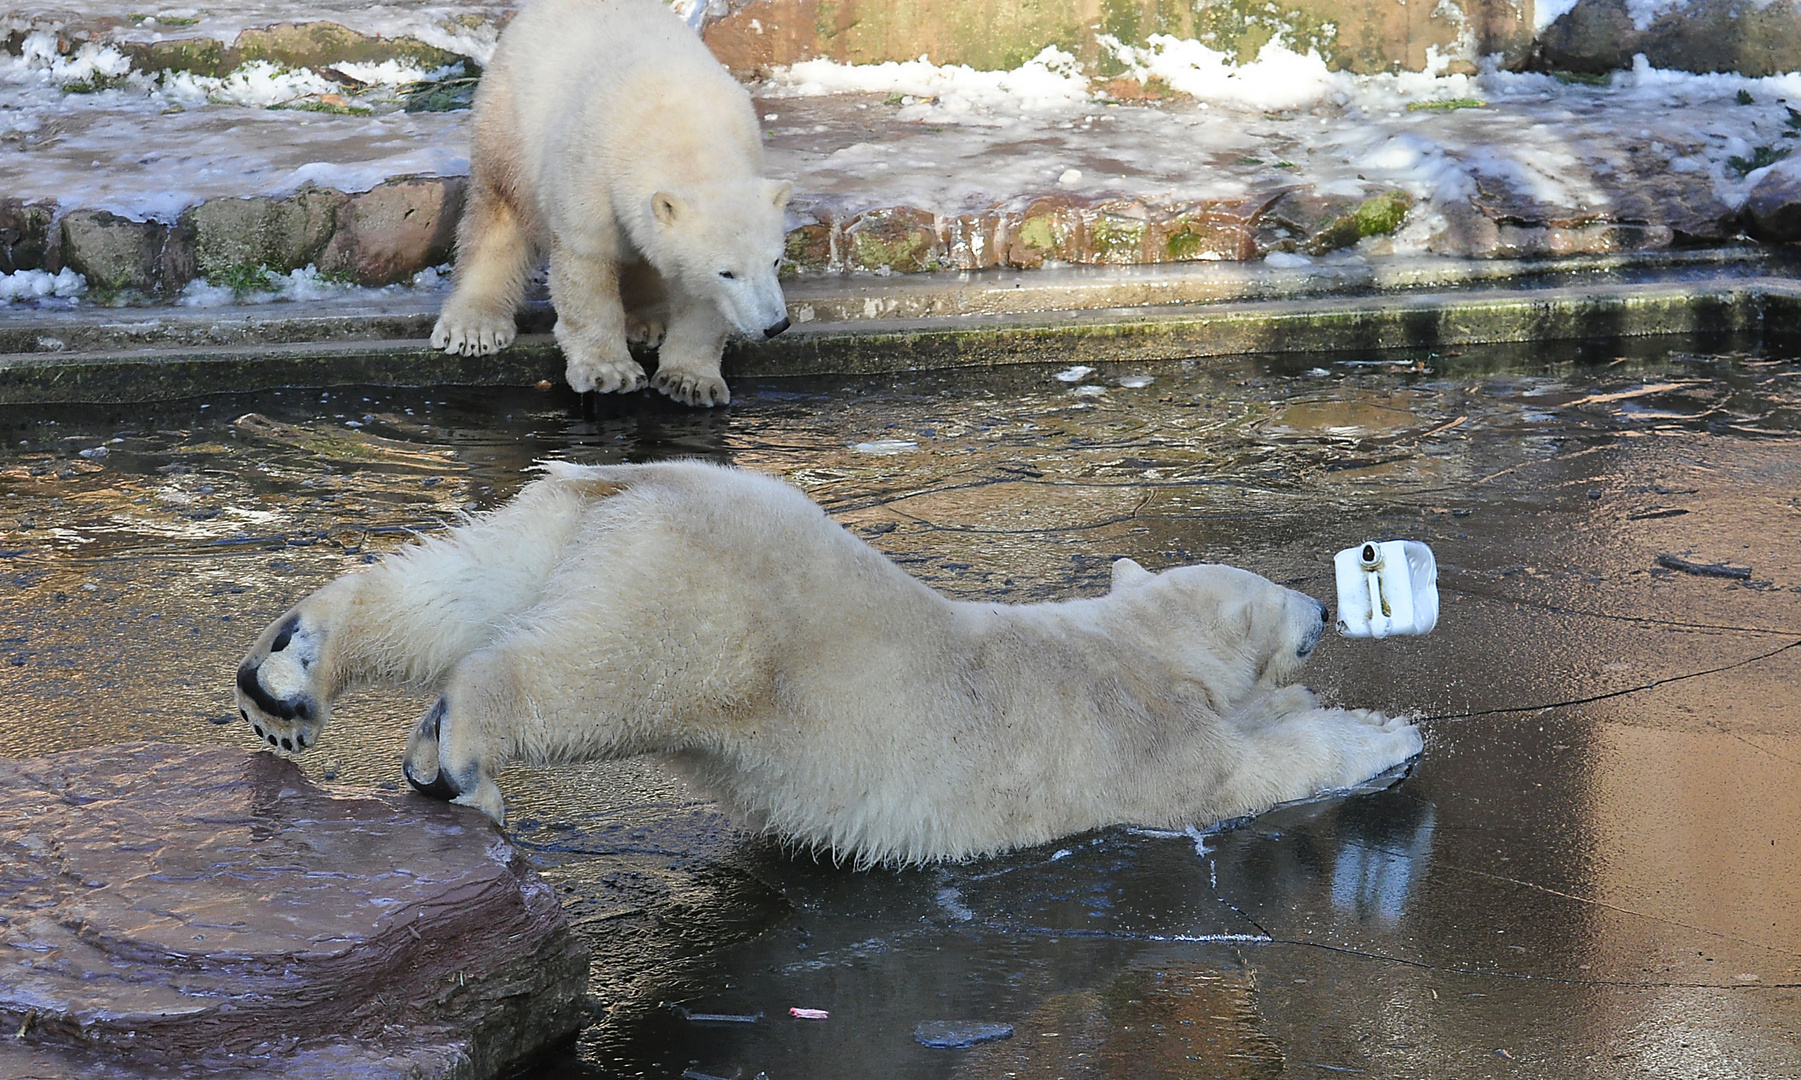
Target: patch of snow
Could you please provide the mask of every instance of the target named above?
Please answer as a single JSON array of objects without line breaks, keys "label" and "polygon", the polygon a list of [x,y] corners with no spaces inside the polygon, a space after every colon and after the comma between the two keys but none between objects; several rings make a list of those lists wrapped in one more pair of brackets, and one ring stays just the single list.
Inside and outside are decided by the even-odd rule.
[{"label": "patch of snow", "polygon": [[1077,383],[1094,373],[1095,369],[1089,366],[1075,365],[1055,373],[1053,377],[1059,381],[1067,383]]},{"label": "patch of snow", "polygon": [[1135,389],[1148,387],[1155,381],[1153,376],[1140,374],[1121,377],[1118,381],[1118,385],[1124,388]]},{"label": "patch of snow", "polygon": [[51,297],[71,299],[81,296],[87,291],[87,283],[84,276],[66,267],[54,275],[40,269],[17,270],[9,274],[0,274],[0,303],[38,300]]},{"label": "patch of snow", "polygon": [[1559,18],[1576,6],[1577,0],[1534,0],[1534,37],[1539,36]]},{"label": "patch of snow", "polygon": [[1272,267],[1284,269],[1304,268],[1313,266],[1313,260],[1305,255],[1277,250],[1272,250],[1267,253],[1264,260],[1265,264]]},{"label": "patch of snow", "polygon": [[1301,55],[1286,47],[1279,38],[1266,42],[1252,62],[1239,66],[1232,57],[1194,40],[1161,34],[1149,36],[1144,47],[1127,46],[1106,34],[1098,38],[1128,69],[1129,73],[1142,81],[1155,76],[1177,91],[1208,102],[1269,110],[1293,109],[1314,104],[1347,83],[1347,77],[1330,71],[1315,49]]},{"label": "patch of snow", "polygon": [[913,61],[850,66],[825,59],[805,61],[775,71],[761,89],[765,97],[804,97],[843,93],[879,93],[917,99],[903,104],[901,118],[957,123],[983,123],[995,114],[1062,112],[1080,108],[1090,100],[1089,85],[1073,55],[1049,45],[1031,60],[1012,71],[979,71],[966,65],[934,65],[925,56]]},{"label": "patch of snow", "polygon": [[365,85],[401,86],[421,82],[438,82],[465,74],[465,66],[460,62],[427,70],[414,64],[396,60],[388,60],[380,63],[364,63],[342,62],[331,65],[333,69]]}]

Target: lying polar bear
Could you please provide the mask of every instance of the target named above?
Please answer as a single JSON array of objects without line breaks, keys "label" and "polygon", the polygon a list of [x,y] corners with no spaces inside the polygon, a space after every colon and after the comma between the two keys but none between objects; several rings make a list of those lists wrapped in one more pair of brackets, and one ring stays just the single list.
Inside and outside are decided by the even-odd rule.
[{"label": "lying polar bear", "polygon": [[455,286],[431,335],[433,347],[466,355],[492,354],[516,339],[515,313],[530,275],[548,252],[550,296],[558,317],[553,333],[566,359],[566,380],[576,391],[629,392],[645,386],[645,372],[628,351],[628,336],[660,347],[653,387],[688,405],[725,405],[731,397],[719,370],[723,346],[732,330],[755,338],[774,337],[790,325],[777,273],[785,242],[784,211],[793,187],[765,177],[761,135],[750,97],[678,16],[658,0],[534,0],[508,25],[481,79],[474,103],[469,202],[457,232]]},{"label": "lying polar bear", "polygon": [[1244,570],[1201,564],[1154,574],[1125,558],[1114,564],[1111,592],[1099,598],[1018,606],[951,601],[902,571],[780,480],[698,462],[593,468],[554,462],[506,506],[319,589],[265,630],[237,672],[238,704],[260,738],[289,751],[315,745],[338,693],[355,684],[397,681],[442,695],[414,728],[403,765],[414,787],[505,820],[496,777],[511,760],[545,764],[660,754],[750,825],[863,864],[967,858],[1120,822],[1168,827],[1213,822],[1364,780],[1418,754],[1423,742],[1415,726],[1370,712],[1322,708],[1294,679],[1327,625],[1323,604]]}]

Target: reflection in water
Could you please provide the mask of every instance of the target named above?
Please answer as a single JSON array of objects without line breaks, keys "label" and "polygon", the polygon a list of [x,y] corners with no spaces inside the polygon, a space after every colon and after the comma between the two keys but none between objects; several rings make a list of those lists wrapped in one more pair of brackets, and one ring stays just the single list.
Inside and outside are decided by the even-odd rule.
[{"label": "reflection in water", "polygon": [[[1329,600],[1331,552],[1374,535],[1428,539],[1439,554],[1445,618],[1429,639],[1322,645],[1307,680],[1333,702],[1440,716],[1415,774],[1385,790],[1291,806],[1196,840],[1114,829],[975,864],[853,873],[742,836],[649,761],[506,774],[518,842],[535,856],[593,950],[597,1022],[541,1076],[933,1077],[968,1076],[1453,1076],[1799,1075],[1800,867],[1793,823],[1800,655],[1580,708],[1487,712],[1585,697],[1736,661],[1801,633],[1801,515],[1794,484],[1801,381],[1786,354],[1632,342],[1414,357],[1402,364],[1256,358],[1142,368],[1093,368],[1073,385],[1053,377],[1081,357],[1009,370],[745,383],[729,410],[689,411],[646,396],[594,402],[529,391],[280,391],[147,406],[0,409],[0,753],[22,755],[144,737],[245,747],[228,695],[235,662],[264,623],[323,581],[509,496],[540,457],[611,463],[693,455],[785,476],[916,576],[961,599],[1037,600],[1098,592],[1121,554],[1155,569],[1197,560],[1232,561]],[[358,785],[390,784],[417,701],[398,693],[347,697],[307,771]],[[921,1046],[912,1031],[927,1021],[1014,1024],[1014,1038],[961,1051]],[[1751,582],[1721,582],[1658,568],[1656,554],[1754,567]],[[667,1006],[703,1013],[763,1015],[755,1024],[698,1024]],[[793,1021],[790,1006],[827,1008],[829,1021]]]},{"label": "reflection in water", "polygon": [[[1374,919],[1390,927],[1399,924],[1416,881],[1424,876],[1430,852],[1434,814],[1430,803],[1416,802],[1384,805],[1354,800],[1341,812],[1346,819],[1365,819],[1350,829],[1340,829],[1341,846],[1331,874],[1331,899],[1334,906],[1361,919]],[[1381,813],[1370,812],[1378,805]]]}]

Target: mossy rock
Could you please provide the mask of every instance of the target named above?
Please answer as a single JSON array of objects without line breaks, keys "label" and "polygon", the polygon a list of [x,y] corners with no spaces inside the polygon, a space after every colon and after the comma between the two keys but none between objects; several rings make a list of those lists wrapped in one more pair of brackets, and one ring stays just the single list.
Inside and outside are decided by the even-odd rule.
[{"label": "mossy rock", "polygon": [[241,31],[231,50],[241,62],[261,60],[291,67],[305,67],[317,70],[340,62],[377,63],[392,60],[408,62],[429,69],[451,65],[463,59],[460,55],[428,45],[411,37],[389,38],[365,35],[336,23],[324,21],[287,23]]},{"label": "mossy rock", "polygon": [[1400,191],[1390,191],[1366,200],[1350,212],[1339,216],[1309,240],[1306,246],[1308,253],[1317,255],[1351,246],[1367,237],[1391,234],[1399,228],[1413,204],[1412,196]]},{"label": "mossy rock", "polygon": [[936,247],[937,241],[932,214],[908,208],[869,211],[860,215],[846,228],[847,264],[852,269],[879,270],[885,267],[893,271],[907,273],[937,268]]},{"label": "mossy rock", "polygon": [[349,199],[344,193],[324,188],[309,188],[287,198],[214,199],[187,209],[181,218],[193,231],[197,272],[211,280],[243,267],[266,267],[282,273],[314,263],[337,228],[338,212]]},{"label": "mossy rock", "polygon": [[229,52],[223,42],[211,38],[184,38],[149,42],[120,42],[116,46],[129,58],[134,69],[147,72],[176,71],[211,77],[222,77],[236,66],[236,57]]}]

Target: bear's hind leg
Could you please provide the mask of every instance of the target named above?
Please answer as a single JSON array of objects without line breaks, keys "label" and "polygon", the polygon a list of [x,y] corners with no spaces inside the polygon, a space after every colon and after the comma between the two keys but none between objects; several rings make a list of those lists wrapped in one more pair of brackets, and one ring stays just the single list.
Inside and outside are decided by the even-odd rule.
[{"label": "bear's hind leg", "polygon": [[644,370],[631,356],[627,345],[626,322],[617,267],[610,259],[586,257],[553,239],[550,263],[549,293],[557,314],[554,335],[566,358],[566,378],[572,390],[629,393],[645,386]]},{"label": "bear's hind leg", "polygon": [[659,352],[658,365],[652,384],[660,392],[687,405],[709,407],[730,404],[730,392],[720,370],[722,350],[732,327],[713,303],[692,301],[678,296],[672,303],[673,315]]},{"label": "bear's hind leg", "polygon": [[517,333],[515,316],[536,256],[536,247],[511,200],[486,182],[472,182],[468,207],[458,227],[455,287],[432,331],[431,346],[456,355],[490,355],[512,343]]},{"label": "bear's hind leg", "polygon": [[441,681],[465,656],[491,642],[502,625],[538,601],[568,538],[577,530],[593,493],[578,483],[539,481],[499,509],[438,538],[395,553],[363,572],[345,575],[308,595],[264,630],[237,670],[235,691],[241,714],[260,740],[283,750],[301,751],[317,743],[336,696],[350,686],[379,682],[431,687]]},{"label": "bear's hind leg", "polygon": [[410,737],[403,761],[403,772],[409,784],[417,791],[430,797],[474,807],[499,824],[505,824],[504,800],[485,763],[482,748],[461,715],[452,720],[447,697],[441,697],[418,721]]}]

